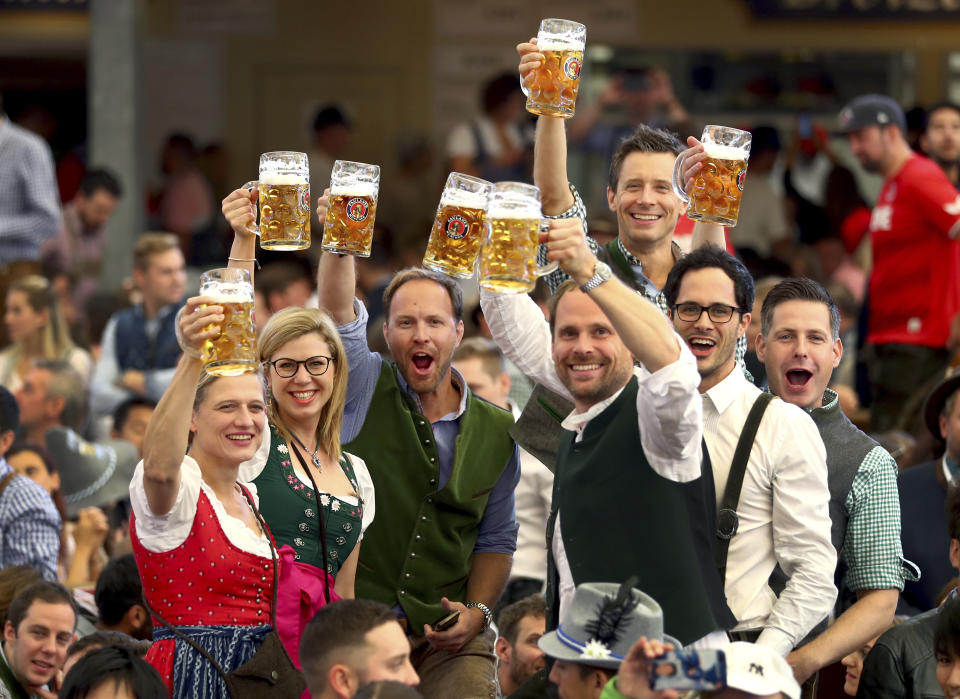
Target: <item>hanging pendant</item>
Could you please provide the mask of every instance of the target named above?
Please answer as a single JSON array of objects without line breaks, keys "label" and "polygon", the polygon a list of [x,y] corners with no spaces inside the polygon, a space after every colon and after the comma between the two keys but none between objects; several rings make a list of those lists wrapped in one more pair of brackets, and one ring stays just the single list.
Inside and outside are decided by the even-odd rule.
[{"label": "hanging pendant", "polygon": [[315,452],[312,457],[312,461],[315,466],[318,470],[318,471],[322,472],[322,463],[318,455]]}]

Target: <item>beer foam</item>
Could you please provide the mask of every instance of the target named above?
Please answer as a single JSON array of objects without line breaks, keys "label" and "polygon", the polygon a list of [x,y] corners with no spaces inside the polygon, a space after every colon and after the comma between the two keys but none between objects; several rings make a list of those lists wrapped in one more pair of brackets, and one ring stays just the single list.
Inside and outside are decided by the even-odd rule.
[{"label": "beer foam", "polygon": [[704,143],[705,154],[709,157],[721,160],[746,160],[749,154],[749,150],[745,148],[737,146],[731,146],[713,143]]},{"label": "beer foam", "polygon": [[201,295],[210,297],[213,302],[217,304],[234,303],[249,303],[252,299],[252,289],[248,286],[244,286],[221,284],[216,284],[201,289]]},{"label": "beer foam", "polygon": [[580,40],[564,35],[550,34],[539,34],[537,40],[537,47],[539,52],[546,51],[582,51],[584,47],[584,42]]},{"label": "beer foam", "polygon": [[370,197],[376,200],[378,188],[375,184],[364,182],[353,182],[351,183],[331,185],[331,196],[349,196]]},{"label": "beer foam", "polygon": [[259,185],[299,185],[308,183],[308,176],[304,174],[284,173],[274,172],[265,172],[260,175]]},{"label": "beer foam", "polygon": [[541,219],[541,209],[538,203],[529,202],[505,201],[495,201],[490,203],[486,213],[488,219],[500,218],[513,219]]},{"label": "beer foam", "polygon": [[486,207],[487,199],[487,194],[480,192],[474,192],[456,189],[458,190],[444,190],[440,204],[442,206],[459,206],[464,208],[483,209]]}]

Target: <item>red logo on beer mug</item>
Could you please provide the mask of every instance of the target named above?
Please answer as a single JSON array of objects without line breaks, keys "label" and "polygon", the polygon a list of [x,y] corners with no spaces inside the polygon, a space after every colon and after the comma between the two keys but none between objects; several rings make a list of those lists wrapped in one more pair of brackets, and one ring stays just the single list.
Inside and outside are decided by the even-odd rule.
[{"label": "red logo on beer mug", "polygon": [[310,192],[308,186],[302,193],[301,200],[301,204],[302,208],[309,210],[311,205],[310,198]]},{"label": "red logo on beer mug", "polygon": [[576,56],[571,56],[566,59],[563,68],[564,72],[569,79],[574,80],[578,79],[581,67],[581,62]]},{"label": "red logo on beer mug", "polygon": [[457,215],[452,215],[447,221],[445,227],[446,234],[449,238],[457,240],[462,239],[467,233],[469,229],[469,224],[467,220],[461,216]]},{"label": "red logo on beer mug", "polygon": [[742,170],[738,173],[736,182],[737,182],[738,189],[742,192],[744,188],[744,183],[746,172],[746,170]]},{"label": "red logo on beer mug", "polygon": [[346,215],[353,221],[360,222],[366,219],[369,211],[369,206],[366,200],[362,198],[355,197],[348,200],[346,206]]}]

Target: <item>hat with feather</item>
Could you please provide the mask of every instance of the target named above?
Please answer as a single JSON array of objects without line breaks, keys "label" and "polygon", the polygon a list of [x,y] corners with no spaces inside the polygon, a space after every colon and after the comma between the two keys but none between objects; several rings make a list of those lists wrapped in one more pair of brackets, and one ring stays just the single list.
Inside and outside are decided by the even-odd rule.
[{"label": "hat with feather", "polygon": [[676,639],[664,635],[662,609],[652,597],[633,587],[638,578],[632,577],[620,585],[613,583],[585,583],[577,586],[572,600],[558,628],[542,636],[538,646],[550,657],[573,662],[608,668],[617,668],[633,644],[641,637],[668,642],[678,649],[683,647]]}]

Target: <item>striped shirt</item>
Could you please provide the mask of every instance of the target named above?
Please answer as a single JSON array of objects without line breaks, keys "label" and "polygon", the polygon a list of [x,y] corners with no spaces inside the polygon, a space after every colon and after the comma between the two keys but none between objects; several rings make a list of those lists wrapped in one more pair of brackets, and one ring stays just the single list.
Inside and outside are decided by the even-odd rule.
[{"label": "striped shirt", "polygon": [[61,221],[61,213],[53,160],[50,148],[42,138],[11,122],[0,112],[0,266],[22,260],[35,261],[39,259],[41,243],[57,234]]}]

